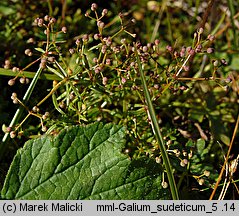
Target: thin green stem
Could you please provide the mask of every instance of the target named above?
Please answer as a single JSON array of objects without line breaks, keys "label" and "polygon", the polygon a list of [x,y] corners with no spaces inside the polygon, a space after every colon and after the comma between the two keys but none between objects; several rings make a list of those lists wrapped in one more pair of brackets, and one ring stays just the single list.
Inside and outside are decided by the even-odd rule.
[{"label": "thin green stem", "polygon": [[[24,71],[20,73],[18,73],[18,74],[9,69],[0,68],[0,75],[7,76],[15,77],[17,75],[19,77],[21,77],[34,78],[34,76],[37,74],[34,72]],[[58,80],[56,81],[62,80],[61,78],[54,74],[50,74],[42,73],[39,78],[39,79],[50,80]]]},{"label": "thin green stem", "polygon": [[228,0],[228,5],[230,12],[230,16],[232,28],[233,34],[234,44],[233,42],[234,48],[238,46],[238,40],[237,35],[236,28],[234,20],[234,18],[233,18],[235,14],[234,1],[230,0]]},{"label": "thin green stem", "polygon": [[171,193],[173,200],[178,200],[179,198],[178,192],[173,173],[173,170],[168,156],[160,130],[155,112],[151,99],[148,89],[146,81],[141,62],[139,57],[138,52],[136,45],[134,45],[135,49],[135,53],[139,70],[142,83],[146,100],[149,112],[150,117],[152,121],[153,130],[154,132],[161,151],[162,156],[168,179],[171,192]]},{"label": "thin green stem", "polygon": [[[27,104],[33,91],[42,71],[42,69],[40,66],[36,73],[26,92],[23,98],[22,104]],[[23,106],[20,106],[17,110],[9,126],[10,127],[12,127],[17,124],[22,115],[22,114],[25,109]],[[2,157],[6,148],[5,147],[4,143],[6,143],[9,138],[10,133],[6,133],[4,136],[0,145],[0,158]]]}]

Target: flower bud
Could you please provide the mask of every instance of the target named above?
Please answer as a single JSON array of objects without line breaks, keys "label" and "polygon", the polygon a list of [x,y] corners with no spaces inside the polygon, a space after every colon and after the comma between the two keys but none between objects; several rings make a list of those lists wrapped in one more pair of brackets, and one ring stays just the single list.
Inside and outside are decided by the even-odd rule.
[{"label": "flower bud", "polygon": [[103,77],[103,79],[102,84],[105,85],[107,84],[108,80],[108,78],[107,77]]},{"label": "flower bud", "polygon": [[108,11],[107,9],[103,9],[102,13],[102,17],[103,16],[107,15]]},{"label": "flower bud", "polygon": [[96,11],[97,7],[98,7],[96,3],[92,3],[91,8],[92,11]]},{"label": "flower bud", "polygon": [[10,86],[13,86],[15,84],[15,80],[14,79],[10,79],[8,82],[9,87]]},{"label": "flower bud", "polygon": [[97,24],[98,27],[102,29],[103,29],[105,25],[104,22],[100,21],[98,21]]},{"label": "flower bud", "polygon": [[63,33],[67,33],[67,29],[64,25],[61,30]]},{"label": "flower bud", "polygon": [[161,184],[164,189],[166,189],[168,187],[168,183],[164,181],[161,183]]}]

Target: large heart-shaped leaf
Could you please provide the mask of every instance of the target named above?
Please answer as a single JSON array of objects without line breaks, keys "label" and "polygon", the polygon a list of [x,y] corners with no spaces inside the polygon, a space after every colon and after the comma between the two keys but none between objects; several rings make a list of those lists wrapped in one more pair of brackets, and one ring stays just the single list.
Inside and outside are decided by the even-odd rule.
[{"label": "large heart-shaped leaf", "polygon": [[125,143],[125,130],[123,127],[111,124],[95,123],[84,127],[82,126],[75,126],[63,130],[55,137],[49,135],[26,142],[23,148],[18,151],[12,163],[6,178],[1,194],[3,199],[104,199],[166,199],[170,198],[169,191],[161,187],[161,177],[162,169],[160,165],[149,159],[143,159],[131,161],[128,156],[122,153]]}]

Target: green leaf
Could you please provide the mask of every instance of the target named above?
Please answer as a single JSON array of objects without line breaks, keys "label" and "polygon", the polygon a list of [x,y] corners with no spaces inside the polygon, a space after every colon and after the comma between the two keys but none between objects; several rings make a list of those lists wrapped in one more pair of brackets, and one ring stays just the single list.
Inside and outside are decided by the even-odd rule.
[{"label": "green leaf", "polygon": [[168,189],[162,189],[161,183],[162,166],[147,158],[131,161],[128,156],[122,153],[125,143],[125,130],[123,127],[111,124],[104,125],[98,122],[87,126],[75,126],[64,129],[55,137],[48,135],[26,142],[23,148],[18,151],[12,163],[6,178],[1,194],[3,199],[65,199],[158,199],[170,199],[170,194]]},{"label": "green leaf", "polygon": [[37,47],[38,48],[33,48],[36,50],[42,53],[46,53],[44,52],[46,51],[41,48]]}]

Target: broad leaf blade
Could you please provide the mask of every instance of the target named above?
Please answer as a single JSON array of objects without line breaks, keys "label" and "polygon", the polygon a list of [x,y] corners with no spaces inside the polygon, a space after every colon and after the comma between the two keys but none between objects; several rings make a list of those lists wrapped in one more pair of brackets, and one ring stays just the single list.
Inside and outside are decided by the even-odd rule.
[{"label": "broad leaf blade", "polygon": [[1,194],[3,199],[88,199],[170,199],[168,190],[161,188],[161,167],[153,161],[148,159],[143,159],[136,161],[131,161],[126,155],[122,154],[122,150],[125,144],[125,133],[124,128],[111,124],[104,125],[100,123],[95,123],[85,127],[77,126],[62,130],[60,134],[55,137],[49,136],[44,136],[38,139],[28,141],[17,153],[10,168]]}]

